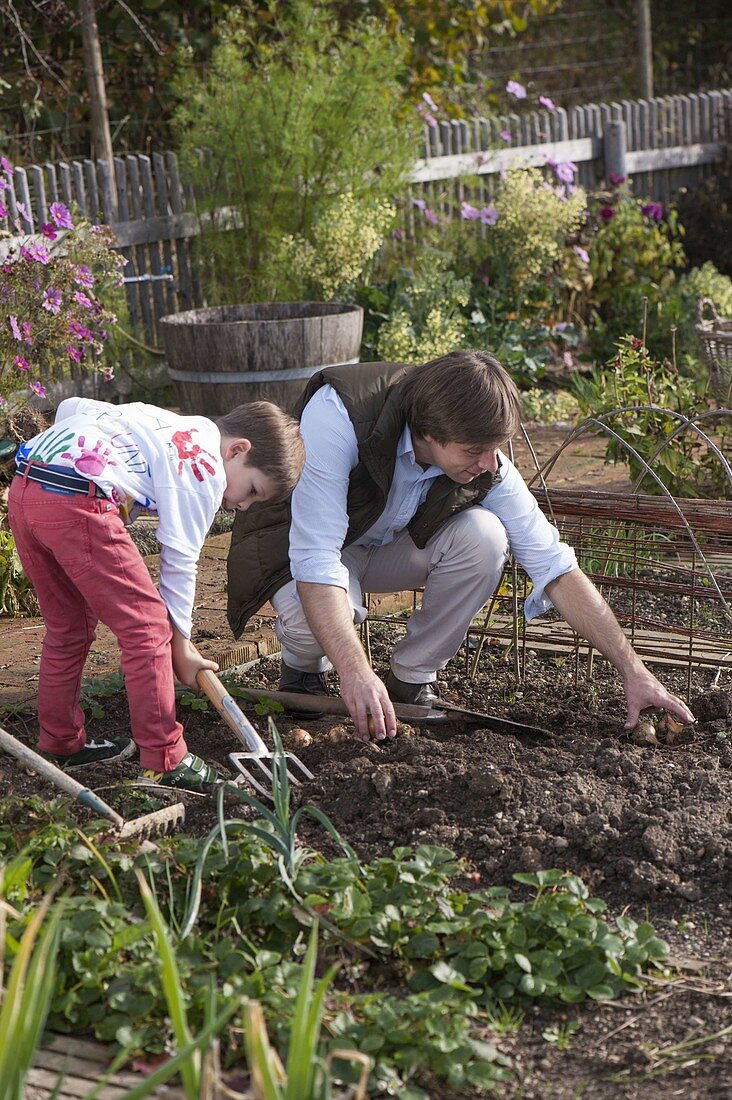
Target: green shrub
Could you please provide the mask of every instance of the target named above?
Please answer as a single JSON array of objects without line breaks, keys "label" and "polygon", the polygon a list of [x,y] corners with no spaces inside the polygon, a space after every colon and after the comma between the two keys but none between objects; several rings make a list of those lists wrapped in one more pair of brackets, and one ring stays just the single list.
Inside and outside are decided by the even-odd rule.
[{"label": "green shrub", "polygon": [[676,280],[676,270],[684,266],[685,258],[680,239],[682,232],[675,210],[663,211],[661,205],[632,197],[624,184],[612,192],[600,192],[592,198],[591,206],[595,227],[595,234],[590,251],[590,266],[593,282],[589,304],[585,303],[586,319],[592,321],[591,338],[594,353],[602,360],[610,357],[617,341],[627,333],[641,333],[644,321],[644,299],[647,299],[646,337],[648,345],[661,355],[671,354],[671,332],[663,309]]},{"label": "green shrub", "polygon": [[378,358],[385,361],[404,362],[421,362],[433,359],[470,343],[469,324],[464,312],[470,300],[470,280],[457,278],[449,266],[449,256],[427,247],[422,254],[418,271],[404,269],[400,271],[391,286],[388,318],[379,329],[376,349]]},{"label": "green shrub", "polygon": [[[174,119],[189,175],[196,188],[204,231],[201,247],[207,266],[207,298],[220,302],[263,300],[304,294],[314,275],[331,292],[337,275],[328,256],[314,257],[298,273],[289,261],[288,238],[316,247],[318,237],[348,197],[353,248],[362,248],[360,220],[377,218],[406,175],[415,155],[411,122],[406,121],[399,79],[403,63],[402,49],[376,22],[366,19],[340,29],[328,0],[295,0],[289,5],[270,5],[269,31],[262,34],[253,5],[231,12],[219,29],[220,39],[204,79],[184,64],[176,86],[181,100]],[[338,257],[348,253],[349,239],[338,243]]]}]

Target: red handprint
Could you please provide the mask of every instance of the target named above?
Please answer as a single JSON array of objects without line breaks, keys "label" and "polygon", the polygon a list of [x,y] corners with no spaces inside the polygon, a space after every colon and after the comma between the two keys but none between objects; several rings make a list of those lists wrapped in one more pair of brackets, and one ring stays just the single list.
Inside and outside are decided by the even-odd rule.
[{"label": "red handprint", "polygon": [[178,431],[173,434],[172,441],[176,448],[178,456],[178,476],[182,474],[184,461],[191,460],[191,469],[195,477],[200,483],[204,480],[199,464],[211,475],[215,474],[215,467],[211,466],[206,459],[198,456],[206,455],[214,461],[216,457],[193,442],[192,437],[197,428],[186,431]]}]

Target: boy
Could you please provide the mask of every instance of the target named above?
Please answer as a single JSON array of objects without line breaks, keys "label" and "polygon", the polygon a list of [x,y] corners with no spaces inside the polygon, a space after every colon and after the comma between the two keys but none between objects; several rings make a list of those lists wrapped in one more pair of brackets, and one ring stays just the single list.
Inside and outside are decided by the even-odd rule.
[{"label": "boy", "polygon": [[[54,425],[19,447],[9,498],[8,517],[22,565],[35,587],[46,628],[41,657],[38,700],[39,752],[69,772],[97,762],[124,759],[136,751],[129,737],[87,742],[79,700],[82,671],[99,620],[106,624],[118,638],[130,709],[132,735],[139,749],[142,782],[197,791],[211,790],[220,779],[215,769],[188,751],[175,711],[174,676],[191,687],[199,670],[219,667],[199,654],[190,640],[197,563],[203,543],[219,506],[243,511],[256,501],[282,499],[290,493],[302,470],[305,452],[297,423],[269,401],[242,405],[217,420],[178,414],[144,403],[118,405],[72,397],[60,403]],[[143,510],[157,512],[160,564],[159,592],[125,527]]]}]

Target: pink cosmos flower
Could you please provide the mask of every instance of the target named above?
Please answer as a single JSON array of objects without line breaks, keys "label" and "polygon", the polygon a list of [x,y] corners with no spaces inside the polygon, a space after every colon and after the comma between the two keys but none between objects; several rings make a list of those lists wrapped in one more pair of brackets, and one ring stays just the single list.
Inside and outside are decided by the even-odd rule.
[{"label": "pink cosmos flower", "polygon": [[436,104],[428,92],[424,92],[422,95],[423,100],[431,111],[437,112],[438,108]]},{"label": "pink cosmos flower", "polygon": [[9,322],[11,329],[13,335],[15,339],[20,341],[23,337],[18,323],[16,315],[9,315]]},{"label": "pink cosmos flower", "polygon": [[577,245],[572,246],[573,251],[583,263],[588,264],[589,262],[589,254],[585,249]]},{"label": "pink cosmos flower", "polygon": [[463,200],[461,206],[460,214],[462,219],[472,221],[480,219],[480,211],[475,207]]},{"label": "pink cosmos flower", "polygon": [[47,249],[43,245],[33,242],[30,245],[21,247],[20,252],[24,259],[31,261],[35,261],[45,265],[49,263],[50,259],[50,255]]},{"label": "pink cosmos flower", "polygon": [[568,351],[563,352],[563,360],[564,364],[568,369],[572,368],[574,364],[572,354]]},{"label": "pink cosmos flower", "polygon": [[57,202],[51,204],[49,212],[56,225],[60,228],[73,229],[74,227],[68,207],[63,203]]},{"label": "pink cosmos flower", "polygon": [[87,295],[82,292],[76,291],[73,296],[75,301],[81,305],[86,309],[93,309],[94,305]]},{"label": "pink cosmos flower", "polygon": [[73,335],[80,339],[90,341],[92,340],[92,336],[91,332],[77,321],[71,321],[69,324],[69,332]]},{"label": "pink cosmos flower", "polygon": [[8,160],[5,156],[0,156],[0,166],[7,172],[12,172],[12,166]]},{"label": "pink cosmos flower", "polygon": [[547,109],[551,111],[555,110],[556,106],[550,97],[542,95],[538,97],[538,102]]},{"label": "pink cosmos flower", "polygon": [[480,210],[480,219],[483,224],[490,226],[495,225],[499,218],[499,212],[492,206],[486,206]]},{"label": "pink cosmos flower", "polygon": [[413,205],[423,212],[424,212],[427,207],[426,201],[421,199],[413,199],[412,202]]},{"label": "pink cosmos flower", "polygon": [[24,203],[20,201],[16,201],[16,207],[19,213],[29,225],[31,223],[31,219],[28,213],[27,208]]},{"label": "pink cosmos flower", "polygon": [[82,358],[82,353],[80,349],[74,346],[70,345],[67,348],[67,352],[70,358],[76,362],[80,362]]},{"label": "pink cosmos flower", "polygon": [[24,357],[19,355],[14,358],[14,365],[22,371],[29,371],[29,365],[27,361]]},{"label": "pink cosmos flower", "polygon": [[499,132],[500,137],[504,142],[509,143],[512,141],[512,137],[509,131],[504,129]]},{"label": "pink cosmos flower", "polygon": [[57,238],[57,233],[55,227],[49,223],[44,223],[40,228],[42,235],[46,238],[52,241]]},{"label": "pink cosmos flower", "polygon": [[572,183],[578,166],[574,163],[569,161],[563,161],[556,164],[555,169],[556,175],[559,180],[565,183]]},{"label": "pink cosmos flower", "polygon": [[438,224],[439,219],[436,214],[427,207],[426,207],[423,213],[425,218],[429,223],[434,225]]},{"label": "pink cosmos flower", "polygon": [[46,390],[40,381],[35,381],[30,384],[30,389],[33,393],[42,398],[45,398],[46,394]]},{"label": "pink cosmos flower", "polygon": [[518,99],[522,99],[526,98],[526,88],[518,82],[513,80],[509,80],[506,85],[506,92]]},{"label": "pink cosmos flower", "polygon": [[4,407],[8,404],[7,400],[1,395],[0,396],[0,407]]},{"label": "pink cosmos flower", "polygon": [[74,281],[78,284],[90,290],[94,285],[94,278],[88,266],[84,265],[79,265],[74,276]]},{"label": "pink cosmos flower", "polygon": [[62,297],[61,292],[49,286],[44,293],[44,300],[42,304],[43,308],[56,315],[60,312],[62,301]]},{"label": "pink cosmos flower", "polygon": [[7,209],[4,204],[0,201],[0,218],[7,218],[9,213]]},{"label": "pink cosmos flower", "polygon": [[27,344],[32,344],[33,342],[31,331],[31,326],[29,322],[24,322],[23,327],[24,339]]},{"label": "pink cosmos flower", "polygon": [[429,111],[427,107],[424,103],[420,103],[417,108],[418,112],[425,121],[431,126],[435,127],[437,126],[437,122],[433,115]]}]

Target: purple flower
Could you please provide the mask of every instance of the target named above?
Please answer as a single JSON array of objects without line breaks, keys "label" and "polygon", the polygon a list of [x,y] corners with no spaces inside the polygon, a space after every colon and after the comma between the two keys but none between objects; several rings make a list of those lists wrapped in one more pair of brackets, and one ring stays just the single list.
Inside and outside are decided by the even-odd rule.
[{"label": "purple flower", "polygon": [[77,321],[71,321],[68,327],[70,333],[80,339],[90,341],[93,339],[90,330],[86,328]]},{"label": "purple flower", "polygon": [[618,186],[622,185],[625,181],[627,177],[614,173],[609,173],[609,181],[612,186]]},{"label": "purple flower", "polygon": [[438,108],[436,104],[428,92],[424,92],[422,95],[423,100],[431,111],[437,112]]},{"label": "purple flower", "polygon": [[505,142],[509,143],[512,141],[512,137],[509,131],[505,130],[501,130],[499,133],[500,138]]},{"label": "purple flower", "polygon": [[0,156],[0,166],[7,172],[12,172],[12,166],[8,160],[5,156]]},{"label": "purple flower", "polygon": [[577,169],[577,165],[569,161],[563,161],[556,164],[555,171],[557,178],[564,183],[572,183]]},{"label": "purple flower", "polygon": [[73,229],[74,227],[68,207],[64,203],[57,202],[50,205],[50,215],[58,228]]},{"label": "purple flower", "polygon": [[571,247],[573,251],[583,263],[588,264],[589,262],[589,255],[585,248],[575,245]]},{"label": "purple flower", "polygon": [[29,345],[33,343],[31,332],[31,326],[29,322],[24,322],[23,325],[24,340]]},{"label": "purple flower", "polygon": [[427,207],[426,201],[421,199],[413,199],[412,204],[423,212],[424,212]]},{"label": "purple flower", "polygon": [[70,345],[67,348],[67,352],[70,358],[76,362],[80,362],[82,358],[82,351],[78,348],[74,346]]},{"label": "purple flower", "polygon": [[74,280],[77,284],[89,289],[94,286],[94,278],[89,268],[85,265],[80,265],[76,270],[74,277]]},{"label": "purple flower", "polygon": [[16,206],[19,213],[24,219],[27,223],[31,224],[31,219],[29,215],[26,207],[24,203],[20,201],[16,201]]},{"label": "purple flower", "polygon": [[495,225],[499,217],[499,212],[492,206],[486,206],[480,210],[480,219],[483,224],[490,226]]},{"label": "purple flower", "polygon": [[111,365],[105,368],[102,374],[103,380],[107,382],[110,382],[115,378],[114,367],[115,366]]},{"label": "purple flower", "polygon": [[428,208],[426,207],[424,211],[424,217],[429,223],[434,225],[438,224],[438,218],[436,214]]},{"label": "purple flower", "polygon": [[570,351],[565,351],[562,356],[565,367],[569,369],[573,368],[573,359],[572,355]]},{"label": "purple flower", "polygon": [[604,206],[599,209],[599,216],[605,223],[609,223],[616,214],[615,208]]},{"label": "purple flower", "polygon": [[556,106],[552,99],[547,96],[541,96],[538,97],[538,102],[547,109],[551,111],[555,110]]},{"label": "purple flower", "polygon": [[526,88],[518,82],[513,80],[509,80],[506,85],[506,92],[518,99],[522,99],[526,98]]},{"label": "purple flower", "polygon": [[94,303],[89,299],[87,295],[82,292],[76,291],[73,296],[75,301],[84,307],[84,308],[89,310],[94,308]]},{"label": "purple flower", "polygon": [[51,223],[46,223],[40,226],[40,230],[43,236],[49,240],[53,241],[57,238],[57,234],[56,229]]},{"label": "purple flower", "polygon": [[424,103],[420,103],[417,108],[418,112],[430,126],[437,127],[437,121],[429,111]]},{"label": "purple flower", "polygon": [[61,292],[49,286],[44,293],[44,300],[42,304],[43,308],[56,315],[60,312],[62,301],[62,297]]},{"label": "purple flower", "polygon": [[45,398],[46,394],[46,390],[40,381],[35,381],[30,384],[30,389],[33,393],[42,398]]},{"label": "purple flower", "polygon": [[10,187],[9,181],[4,177],[0,175],[0,194]]},{"label": "purple flower", "polygon": [[0,407],[4,407],[8,404],[7,400],[1,395],[0,396]]},{"label": "purple flower", "polygon": [[472,221],[480,219],[480,211],[475,207],[463,200],[461,204],[461,209],[460,213],[462,219]]},{"label": "purple flower", "polygon": [[29,371],[29,365],[26,359],[22,356],[19,355],[14,358],[14,365],[22,371]]},{"label": "purple flower", "polygon": [[15,339],[20,341],[23,337],[18,323],[16,315],[9,315],[9,322],[11,329],[13,335]]},{"label": "purple flower", "polygon": [[663,221],[664,211],[663,203],[658,202],[651,202],[641,207],[642,214],[657,222]]},{"label": "purple flower", "polygon": [[7,218],[9,213],[7,209],[4,204],[0,201],[0,218]]},{"label": "purple flower", "polygon": [[50,259],[50,255],[47,249],[43,245],[33,242],[27,246],[22,246],[20,251],[22,256],[26,259],[32,261],[36,261],[45,265],[49,263]]}]

